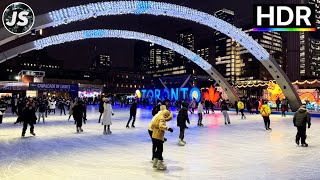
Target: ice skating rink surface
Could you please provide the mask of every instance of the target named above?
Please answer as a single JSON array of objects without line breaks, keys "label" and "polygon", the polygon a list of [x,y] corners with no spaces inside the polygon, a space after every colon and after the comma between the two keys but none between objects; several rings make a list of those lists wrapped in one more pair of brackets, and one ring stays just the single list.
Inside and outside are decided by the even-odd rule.
[{"label": "ice skating rink surface", "polygon": [[203,127],[197,127],[197,115],[189,115],[191,123],[185,133],[187,145],[183,147],[177,145],[179,130],[176,126],[176,112],[173,112],[174,118],[168,125],[174,129],[173,133],[166,132],[165,136],[168,140],[164,145],[164,160],[168,167],[167,171],[158,171],[152,168],[151,159],[151,143],[147,130],[148,124],[151,119],[151,109],[138,109],[136,128],[125,129],[126,122],[129,117],[129,108],[124,109],[116,108],[112,128],[112,135],[103,135],[103,126],[97,123],[99,115],[97,106],[90,106],[88,110],[88,122],[83,126],[84,132],[80,134],[75,133],[75,127],[72,121],[67,121],[68,116],[51,115],[46,119],[46,124],[35,124],[36,137],[31,137],[28,130],[26,138],[20,139],[22,125],[13,125],[16,117],[6,117],[0,127],[0,180],[84,180],[135,179],[139,180],[162,179],[258,179],[320,179],[320,143],[319,139],[320,131],[320,119],[312,119],[311,129],[307,130],[309,147],[305,148],[297,146],[294,141],[296,130],[292,124],[292,115],[283,118],[279,115],[271,115],[271,122],[272,131],[265,131],[261,115],[252,115],[246,114],[247,119],[243,120],[233,112],[229,112],[232,124],[225,126],[221,112],[204,116]]}]

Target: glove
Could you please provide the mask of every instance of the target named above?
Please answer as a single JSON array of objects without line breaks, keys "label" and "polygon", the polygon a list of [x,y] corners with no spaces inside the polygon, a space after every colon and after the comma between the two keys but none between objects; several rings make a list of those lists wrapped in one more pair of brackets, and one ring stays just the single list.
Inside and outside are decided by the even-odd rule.
[{"label": "glove", "polygon": [[164,138],[164,141],[167,141],[167,138]]},{"label": "glove", "polygon": [[112,116],[114,116],[114,113],[112,113]]},{"label": "glove", "polygon": [[310,129],[311,125],[312,124],[308,124],[308,129]]},{"label": "glove", "polygon": [[168,128],[168,131],[172,133],[173,131],[173,129],[172,128]]}]

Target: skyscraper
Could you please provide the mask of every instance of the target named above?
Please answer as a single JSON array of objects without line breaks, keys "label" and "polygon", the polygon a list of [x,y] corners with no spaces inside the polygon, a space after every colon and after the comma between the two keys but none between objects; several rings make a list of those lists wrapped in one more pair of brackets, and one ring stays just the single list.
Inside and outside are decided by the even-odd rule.
[{"label": "skyscraper", "polygon": [[[215,66],[218,71],[231,83],[235,82],[240,74],[241,66],[240,68],[241,61],[238,54],[236,45],[237,43],[232,39],[218,31],[215,31],[215,58],[216,58],[215,62]],[[229,23],[234,25],[235,24],[234,17],[235,16],[233,11],[227,9],[223,9],[215,12],[214,15],[218,18],[223,20]]]}]

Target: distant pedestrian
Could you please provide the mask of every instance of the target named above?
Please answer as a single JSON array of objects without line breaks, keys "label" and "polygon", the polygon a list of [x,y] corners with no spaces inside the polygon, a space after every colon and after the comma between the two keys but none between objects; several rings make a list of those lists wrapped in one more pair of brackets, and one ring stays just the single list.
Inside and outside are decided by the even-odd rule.
[{"label": "distant pedestrian", "polygon": [[295,114],[293,119],[293,123],[296,128],[297,126],[297,129],[296,140],[295,140],[297,145],[299,145],[301,138],[301,144],[303,147],[307,147],[309,145],[305,142],[306,138],[306,130],[307,124],[309,129],[311,126],[311,120],[310,115],[307,109],[306,110],[306,105],[302,105]]}]

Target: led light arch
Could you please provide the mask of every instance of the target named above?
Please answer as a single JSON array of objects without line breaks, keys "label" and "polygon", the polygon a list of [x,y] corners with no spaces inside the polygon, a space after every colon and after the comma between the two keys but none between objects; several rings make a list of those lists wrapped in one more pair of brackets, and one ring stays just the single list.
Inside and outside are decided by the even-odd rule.
[{"label": "led light arch", "polygon": [[[56,10],[43,15],[37,16],[34,29],[39,29],[53,26],[57,26],[91,18],[101,16],[119,15],[128,14],[134,14],[138,15],[142,14],[167,16],[192,21],[204,25],[221,32],[234,39],[238,42],[257,58],[266,68],[280,86],[286,96],[289,99],[292,110],[296,110],[300,107],[301,102],[289,79],[281,68],[269,53],[253,39],[244,32],[230,24],[209,14],[190,8],[168,3],[148,1],[113,1],[111,2],[99,2]],[[18,36],[14,36],[10,34],[2,28],[0,31],[0,44],[3,44],[20,37]]]},{"label": "led light arch", "polygon": [[6,59],[15,57],[19,54],[28,52],[34,50],[39,50],[49,46],[56,45],[69,42],[81,40],[99,38],[114,38],[129,39],[140,40],[160,45],[167,48],[171,49],[189,59],[206,71],[212,78],[218,82],[220,86],[224,89],[231,101],[235,101],[239,99],[238,94],[217,70],[210,64],[199,56],[193,52],[174,42],[155,36],[149,34],[131,31],[119,30],[98,29],[96,30],[87,30],[70,32],[52,36],[37,40],[17,47],[0,54],[0,63],[2,63],[6,57]]}]

